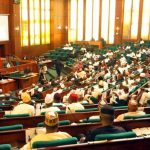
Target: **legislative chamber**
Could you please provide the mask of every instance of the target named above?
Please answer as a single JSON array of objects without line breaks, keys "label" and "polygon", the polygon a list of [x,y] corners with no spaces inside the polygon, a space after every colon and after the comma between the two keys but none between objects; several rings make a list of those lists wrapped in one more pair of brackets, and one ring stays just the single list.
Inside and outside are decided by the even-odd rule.
[{"label": "legislative chamber", "polygon": [[57,149],[80,150],[125,150],[129,149],[144,150],[149,150],[150,144],[150,0],[0,0],[0,150],[30,150],[34,149],[45,150]]}]

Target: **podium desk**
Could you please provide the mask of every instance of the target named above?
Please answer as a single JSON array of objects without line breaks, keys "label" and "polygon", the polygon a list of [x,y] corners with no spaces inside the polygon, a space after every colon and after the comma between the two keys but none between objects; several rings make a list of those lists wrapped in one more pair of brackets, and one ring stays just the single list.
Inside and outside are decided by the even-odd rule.
[{"label": "podium desk", "polygon": [[15,79],[17,83],[17,87],[20,89],[23,89],[31,86],[33,83],[36,84],[38,83],[38,73],[29,73],[31,74],[20,76],[22,77],[13,77],[9,76],[9,78]]}]

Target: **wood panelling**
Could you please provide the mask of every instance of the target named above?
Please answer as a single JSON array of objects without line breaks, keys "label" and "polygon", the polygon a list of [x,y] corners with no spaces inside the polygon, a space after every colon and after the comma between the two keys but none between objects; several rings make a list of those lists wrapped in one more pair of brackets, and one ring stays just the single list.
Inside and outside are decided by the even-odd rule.
[{"label": "wood panelling", "polygon": [[[39,45],[27,47],[23,47],[23,49],[20,45],[20,5],[15,4],[14,5],[13,0],[0,0],[0,14],[10,14],[9,17],[9,23],[10,39],[8,42],[0,43],[0,54],[1,56],[5,56],[9,54],[13,54],[22,57],[25,55],[29,57],[37,56],[47,51],[63,45],[68,42],[68,29],[64,28],[69,26],[69,20],[68,22],[69,16],[69,4],[70,0],[50,0],[51,6],[50,10],[51,16],[50,24],[51,28],[51,32],[50,36],[51,40],[51,43],[47,45]],[[115,27],[115,44],[119,44],[123,42],[122,38],[123,24],[123,14],[124,14],[123,10],[124,0],[116,0],[116,8]],[[142,10],[143,0],[140,0],[140,10],[139,17],[138,40],[140,39],[141,35],[141,28],[142,14]],[[84,20],[84,31],[85,29],[85,18]],[[61,26],[61,29],[58,29],[58,26]],[[100,8],[101,12],[102,8]],[[120,29],[117,31],[116,29]],[[86,0],[83,1],[86,2]],[[101,33],[98,34],[101,35]],[[85,16],[85,11],[84,14]],[[101,19],[100,22],[101,24]]]},{"label": "wood panelling", "polygon": [[22,53],[21,55],[21,47],[20,32],[20,5],[18,4],[14,4],[11,0],[10,5],[10,23],[11,21],[10,26],[10,32],[11,30],[10,35],[11,51],[11,53],[19,57],[21,57]]},{"label": "wood panelling", "polygon": [[44,53],[44,52],[48,52],[46,51],[50,50],[50,45],[49,44],[47,45],[36,45],[28,47],[22,47],[21,51],[22,49],[22,57],[25,56],[29,57],[30,58],[35,57],[33,56],[38,56]]},{"label": "wood panelling", "polygon": [[[68,29],[65,28],[68,27],[68,0],[51,0],[51,47],[52,49],[58,47],[62,46],[63,45],[68,42]],[[62,27],[60,28],[62,29],[58,29],[58,26]]]},{"label": "wood panelling", "polygon": [[[0,0],[0,14],[8,14],[9,18],[9,27],[10,25],[10,7],[9,3],[10,5],[10,0]],[[9,54],[10,54],[10,41],[0,41],[0,56],[3,57]],[[9,32],[10,34],[10,30],[9,28]]]},{"label": "wood panelling", "polygon": [[116,10],[115,25],[115,32],[114,37],[115,35],[114,39],[115,37],[115,44],[119,44],[122,43],[122,38],[123,24],[123,4],[124,0],[116,0]]},{"label": "wood panelling", "polygon": [[9,14],[9,9],[10,11],[9,5],[9,1],[11,0],[0,0],[0,14]]}]

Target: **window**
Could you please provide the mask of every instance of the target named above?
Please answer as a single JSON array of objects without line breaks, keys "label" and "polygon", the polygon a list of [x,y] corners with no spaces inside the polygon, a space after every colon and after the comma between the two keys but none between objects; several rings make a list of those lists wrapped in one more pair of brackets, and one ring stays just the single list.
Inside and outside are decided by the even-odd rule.
[{"label": "window", "polygon": [[76,41],[77,37],[77,33],[76,35],[77,31],[77,0],[71,0],[70,7],[70,19],[71,17],[69,32],[69,38],[68,38],[70,42]]},{"label": "window", "polygon": [[[114,43],[114,38],[115,18],[115,14],[116,0],[70,0],[70,16],[69,35],[69,41],[76,41],[76,40],[80,41],[84,40],[87,41],[96,40],[96,41],[100,39],[100,37],[104,38],[106,41],[106,42],[110,44]],[[101,22],[102,22],[100,25],[100,17],[102,17]],[[102,6],[102,15],[101,12],[101,4]],[[102,32],[100,34],[100,28]]]},{"label": "window", "polygon": [[143,2],[143,6],[142,21],[142,25],[141,34],[141,38],[144,40],[150,40],[150,0],[144,0]]},{"label": "window", "polygon": [[101,32],[102,30],[101,37],[107,42],[105,43],[113,44],[114,42],[114,35],[115,19],[115,12],[116,0],[102,0],[102,19]]},{"label": "window", "polygon": [[20,12],[21,10],[21,45],[24,46],[36,45],[45,44],[49,44],[50,42],[50,0],[22,0],[21,3]]},{"label": "window", "polygon": [[78,9],[77,7],[78,13],[78,20],[77,27],[78,25],[77,30],[77,39],[78,41],[82,41],[83,39],[83,13],[84,7],[83,9],[84,3],[84,1],[82,0],[78,0]]},{"label": "window", "polygon": [[89,41],[92,40],[98,40],[99,38],[99,15],[100,11],[99,9],[100,5],[99,2],[101,1],[97,0],[86,0],[86,21],[85,25],[86,29],[85,34],[85,40]]},{"label": "window", "polygon": [[124,3],[124,14],[123,29],[123,38],[126,39],[137,39],[138,32],[138,28],[139,14],[139,8],[140,0],[125,0]]}]

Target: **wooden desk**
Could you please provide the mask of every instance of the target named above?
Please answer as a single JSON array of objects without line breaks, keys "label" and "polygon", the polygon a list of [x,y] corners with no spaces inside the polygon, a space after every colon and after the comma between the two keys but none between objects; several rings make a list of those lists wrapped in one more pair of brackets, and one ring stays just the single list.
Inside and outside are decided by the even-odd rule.
[{"label": "wooden desk", "polygon": [[17,90],[17,84],[15,80],[13,79],[3,79],[5,80],[1,80],[0,83],[0,89],[4,90],[3,91],[3,93],[6,93],[10,91]]},{"label": "wooden desk", "polygon": [[[10,131],[5,131],[0,133],[0,144],[5,143],[9,143],[13,145],[14,146],[22,146],[24,145],[26,140],[25,139],[25,129],[20,129],[22,130]],[[99,127],[102,125],[99,123],[94,123],[92,124],[71,125],[61,126],[59,128],[59,131],[66,132],[73,136],[77,136],[81,133],[86,134],[88,131],[97,127]],[[125,127],[125,129],[130,130],[137,128],[148,127],[150,126],[150,119],[139,119],[135,120],[129,120],[113,123],[118,126]],[[114,148],[110,150],[114,150]],[[149,143],[150,145],[150,142]]]},{"label": "wooden desk", "polygon": [[38,73],[30,73],[29,75],[25,75],[20,77],[13,77],[9,76],[9,78],[15,79],[17,81],[18,87],[19,88],[23,89],[31,86],[33,83],[36,84],[38,83]]},{"label": "wooden desk", "polygon": [[[29,128],[36,127],[38,123],[43,122],[45,120],[45,116],[32,116],[30,117],[26,117],[10,118],[0,118],[0,126],[6,126],[14,124],[23,124],[24,128]],[[59,114],[59,118],[60,122],[62,120],[70,120],[72,122],[78,122],[79,120],[87,118],[91,116],[98,115],[99,115],[99,111],[94,111],[92,112],[84,112],[80,113],[64,114]],[[115,116],[117,116],[123,113],[127,112],[127,109],[123,109],[125,110],[115,110]],[[144,109],[145,112],[149,114],[150,112],[150,108],[148,107]],[[150,124],[149,125],[150,127]]]},{"label": "wooden desk", "polygon": [[44,148],[40,149],[42,150],[59,150],[57,149],[62,150],[92,150],[90,149],[95,150],[125,150],[129,149],[129,150],[133,149],[138,150],[149,150],[150,144],[150,136],[149,138],[141,137],[135,137],[137,138],[121,139],[103,142],[99,141],[98,143],[98,141],[94,143],[95,142],[88,143],[90,142],[80,144],[76,144],[60,146],[56,146]]},{"label": "wooden desk", "polygon": [[[2,75],[10,74],[11,73],[17,71],[24,71],[24,69],[28,68],[29,69],[32,71],[30,72],[34,72],[38,73],[38,67],[37,62],[33,61],[25,60],[21,60],[20,63],[20,65],[11,67],[9,68],[0,68],[0,71]],[[6,59],[4,58],[0,58],[0,62],[1,62]]]},{"label": "wooden desk", "polygon": [[103,46],[102,45],[102,42],[100,41],[76,41],[76,44],[88,45],[92,45],[97,46],[100,50]]}]

